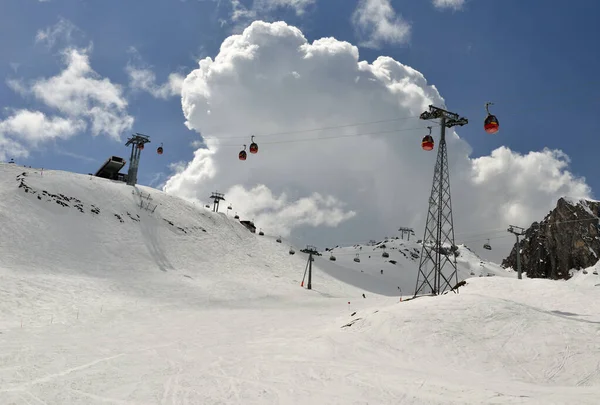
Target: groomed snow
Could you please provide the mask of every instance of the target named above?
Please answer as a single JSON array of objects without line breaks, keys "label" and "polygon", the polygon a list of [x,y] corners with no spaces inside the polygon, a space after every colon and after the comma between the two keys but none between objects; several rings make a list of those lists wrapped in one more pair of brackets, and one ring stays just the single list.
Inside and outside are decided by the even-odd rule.
[{"label": "groomed snow", "polygon": [[[600,296],[600,277],[578,271],[570,281],[519,280],[498,266],[484,262],[464,248],[459,257],[460,278],[469,277],[471,269],[508,277],[470,277],[460,293],[402,301],[396,292],[399,282],[405,291],[413,291],[418,259],[386,264],[380,254],[360,269],[354,266],[353,255],[338,251],[338,261],[330,262],[326,253],[314,261],[313,291],[299,287],[308,257],[296,248],[296,255],[288,255],[289,245],[276,243],[274,237],[252,234],[232,218],[143,186],[136,189],[152,197],[144,202],[154,213],[140,207],[140,196],[125,184],[61,171],[41,171],[0,164],[0,216],[4,229],[0,250],[0,404],[556,404],[596,404],[600,395],[600,315],[596,312]],[[414,242],[394,240],[391,244],[404,249]],[[387,248],[391,258],[402,252]]]}]

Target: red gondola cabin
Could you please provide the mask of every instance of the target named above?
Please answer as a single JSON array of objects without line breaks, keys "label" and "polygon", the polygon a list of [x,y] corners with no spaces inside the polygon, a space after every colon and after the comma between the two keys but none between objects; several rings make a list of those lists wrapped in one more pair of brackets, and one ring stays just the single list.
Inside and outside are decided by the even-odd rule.
[{"label": "red gondola cabin", "polygon": [[496,116],[492,115],[489,110],[489,105],[493,105],[492,101],[485,104],[487,115],[487,116],[484,122],[484,130],[488,133],[493,134],[499,131],[499,122]]},{"label": "red gondola cabin", "polygon": [[258,147],[257,143],[254,142],[254,136],[251,136],[251,140],[252,142],[250,146],[250,153],[255,154],[258,152]]},{"label": "red gondola cabin", "polygon": [[498,120],[495,116],[490,114],[486,118],[484,122],[484,128],[487,133],[493,134],[499,131],[499,124]]},{"label": "red gondola cabin", "polygon": [[433,150],[434,146],[434,141],[431,135],[427,135],[423,138],[422,143],[422,148],[427,151],[429,151]]},{"label": "red gondola cabin", "polygon": [[244,145],[243,144],[244,148],[243,150],[239,152],[239,160],[243,160],[242,161],[246,160],[247,156],[246,147],[246,145]]}]

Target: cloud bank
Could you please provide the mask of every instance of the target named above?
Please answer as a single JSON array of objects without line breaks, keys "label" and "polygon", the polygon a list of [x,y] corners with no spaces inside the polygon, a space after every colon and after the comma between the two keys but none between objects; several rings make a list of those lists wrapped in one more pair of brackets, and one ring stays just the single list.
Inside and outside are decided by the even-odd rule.
[{"label": "cloud bank", "polygon": [[[181,88],[183,113],[188,127],[202,134],[208,148],[197,149],[192,161],[178,165],[176,173],[166,182],[165,191],[191,199],[207,201],[212,191],[225,192],[227,201],[244,217],[254,219],[266,233],[303,235],[305,243],[323,244],[350,243],[391,234],[400,226],[411,226],[421,238],[425,221],[436,153],[421,151],[420,142],[431,122],[419,120],[418,115],[430,105],[445,105],[444,99],[420,72],[388,57],[380,57],[371,63],[359,59],[358,49],[350,43],[326,37],[309,43],[300,30],[282,22],[270,23],[255,21],[240,34],[225,39],[217,56],[200,60],[199,66],[184,79]],[[588,198],[592,192],[583,180],[568,173],[568,159],[562,152],[547,150],[521,155],[505,147],[497,149],[489,156],[471,159],[469,145],[450,129],[447,135],[457,241],[480,246],[491,233],[494,259],[499,260],[513,241],[505,231],[497,241],[494,234],[512,224],[525,226],[546,214],[562,194]],[[260,147],[259,153],[242,162],[236,157],[243,144],[249,145],[252,134]],[[316,233],[306,233],[307,225],[325,225]]]}]

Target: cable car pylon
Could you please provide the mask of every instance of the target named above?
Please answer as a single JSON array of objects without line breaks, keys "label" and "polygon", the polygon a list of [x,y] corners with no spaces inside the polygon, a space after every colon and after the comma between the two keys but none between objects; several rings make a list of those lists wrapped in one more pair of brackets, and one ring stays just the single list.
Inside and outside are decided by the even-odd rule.
[{"label": "cable car pylon", "polygon": [[[441,132],[430,198],[427,218],[422,245],[417,281],[413,298],[420,294],[438,295],[444,293],[448,288],[453,291],[458,283],[458,277],[456,259],[457,248],[455,244],[451,199],[446,140],[445,136],[446,128],[468,124],[468,120],[455,113],[430,105],[429,110],[422,113],[419,118],[425,120],[441,119]],[[444,267],[449,264],[445,272]]]}]

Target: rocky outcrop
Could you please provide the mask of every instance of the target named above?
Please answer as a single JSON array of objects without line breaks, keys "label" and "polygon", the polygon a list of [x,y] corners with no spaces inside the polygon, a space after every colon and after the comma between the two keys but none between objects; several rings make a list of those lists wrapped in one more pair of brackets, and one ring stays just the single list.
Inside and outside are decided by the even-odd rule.
[{"label": "rocky outcrop", "polygon": [[516,258],[517,248],[521,249],[521,269],[531,278],[569,279],[569,270],[587,268],[597,263],[600,252],[600,224],[598,218],[600,214],[600,201],[584,200],[576,200],[560,197],[555,208],[540,222],[534,222],[521,238],[519,246],[514,246],[510,254],[502,263],[503,267],[511,267],[516,271]]}]

